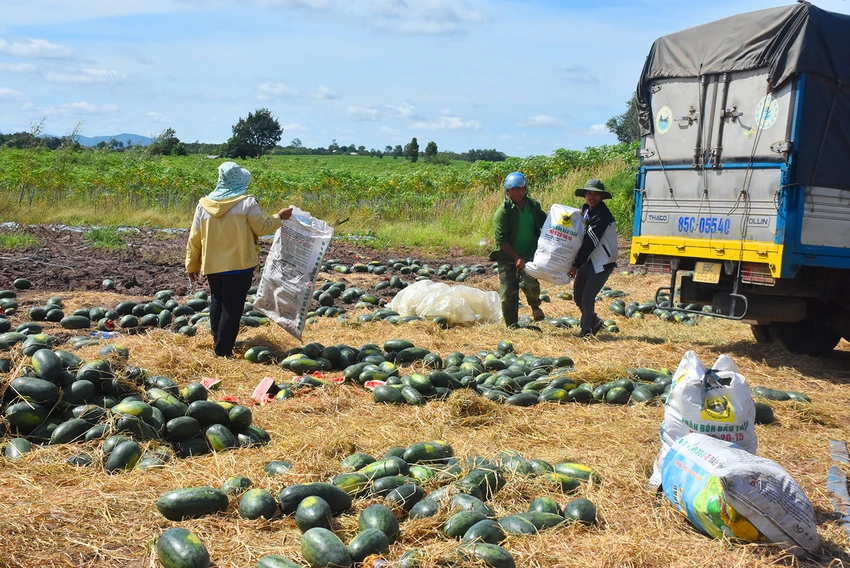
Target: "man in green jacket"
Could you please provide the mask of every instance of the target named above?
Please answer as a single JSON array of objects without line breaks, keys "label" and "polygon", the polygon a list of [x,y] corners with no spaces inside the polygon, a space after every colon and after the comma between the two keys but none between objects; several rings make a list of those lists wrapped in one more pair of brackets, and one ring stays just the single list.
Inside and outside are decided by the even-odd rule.
[{"label": "man in green jacket", "polygon": [[532,310],[533,320],[539,321],[544,319],[544,314],[540,306],[540,288],[539,281],[524,272],[525,262],[533,260],[541,231],[547,216],[538,202],[527,195],[528,181],[521,172],[514,172],[505,177],[504,186],[507,193],[504,203],[498,207],[494,216],[494,224],[496,249],[490,254],[490,259],[496,262],[500,283],[500,292],[501,306],[505,324],[509,327],[515,327],[518,320],[519,288],[522,289]]}]

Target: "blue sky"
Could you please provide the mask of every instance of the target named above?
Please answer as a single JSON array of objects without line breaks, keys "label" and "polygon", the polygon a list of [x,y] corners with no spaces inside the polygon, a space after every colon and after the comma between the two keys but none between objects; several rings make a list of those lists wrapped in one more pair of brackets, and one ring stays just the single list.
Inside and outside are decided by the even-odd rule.
[{"label": "blue sky", "polygon": [[[328,146],[333,141],[378,149],[406,143],[415,135],[422,147],[433,139],[441,150],[465,151],[472,148],[496,148],[514,156],[548,155],[557,148],[578,149],[617,141],[603,126],[607,119],[624,111],[652,42],[656,37],[741,12],[788,4],[767,0],[692,2],[665,0],[581,0],[577,1],[419,0],[0,0],[0,132],[28,131],[32,122],[44,120],[44,132],[64,136],[79,123],[81,135],[93,136],[129,133],[151,136],[171,127],[182,141],[224,142],[237,120],[258,108],[269,108],[284,128],[281,145],[298,137],[306,147]],[[850,13],[848,0],[822,0],[813,3],[827,10]]]}]

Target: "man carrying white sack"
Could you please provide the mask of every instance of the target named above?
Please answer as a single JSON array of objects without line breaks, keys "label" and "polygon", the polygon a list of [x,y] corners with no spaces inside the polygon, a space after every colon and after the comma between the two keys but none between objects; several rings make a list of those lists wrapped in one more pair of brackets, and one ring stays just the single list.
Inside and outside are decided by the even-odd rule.
[{"label": "man carrying white sack", "polygon": [[569,273],[570,277],[574,277],[574,300],[581,311],[581,325],[579,338],[588,338],[598,332],[605,325],[595,312],[595,299],[616,266],[618,250],[616,222],[612,214],[603,201],[612,197],[601,180],[594,178],[588,180],[584,188],[575,189],[576,196],[585,198],[585,204],[581,206],[586,229],[585,235],[575,261]]},{"label": "man carrying white sack", "polygon": [[491,252],[489,259],[496,262],[500,283],[499,295],[505,324],[509,327],[516,327],[518,322],[519,289],[523,289],[535,321],[541,321],[545,317],[540,305],[540,288],[539,281],[524,271],[526,261],[533,259],[542,228],[546,219],[546,214],[537,201],[528,196],[528,183],[526,177],[520,172],[512,172],[506,178],[503,185],[506,193],[504,202],[497,208],[494,219],[495,250]]}]

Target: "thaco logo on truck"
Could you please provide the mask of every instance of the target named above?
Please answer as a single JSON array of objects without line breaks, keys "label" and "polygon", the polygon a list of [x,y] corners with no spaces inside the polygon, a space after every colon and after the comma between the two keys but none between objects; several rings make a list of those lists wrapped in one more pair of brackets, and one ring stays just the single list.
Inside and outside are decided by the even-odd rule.
[{"label": "thaco logo on truck", "polygon": [[669,214],[647,214],[645,222],[650,223],[662,223],[666,224],[669,220]]}]

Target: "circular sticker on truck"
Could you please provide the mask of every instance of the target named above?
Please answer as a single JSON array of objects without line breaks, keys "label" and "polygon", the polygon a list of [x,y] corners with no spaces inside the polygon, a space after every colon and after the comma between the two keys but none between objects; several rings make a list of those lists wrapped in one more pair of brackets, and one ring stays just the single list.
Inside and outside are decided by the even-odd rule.
[{"label": "circular sticker on truck", "polygon": [[779,112],[777,100],[770,95],[766,95],[758,103],[755,110],[755,128],[767,129],[774,125],[777,121]]},{"label": "circular sticker on truck", "polygon": [[671,128],[673,121],[671,109],[667,106],[663,106],[657,113],[655,123],[657,132],[660,134],[664,134]]}]

